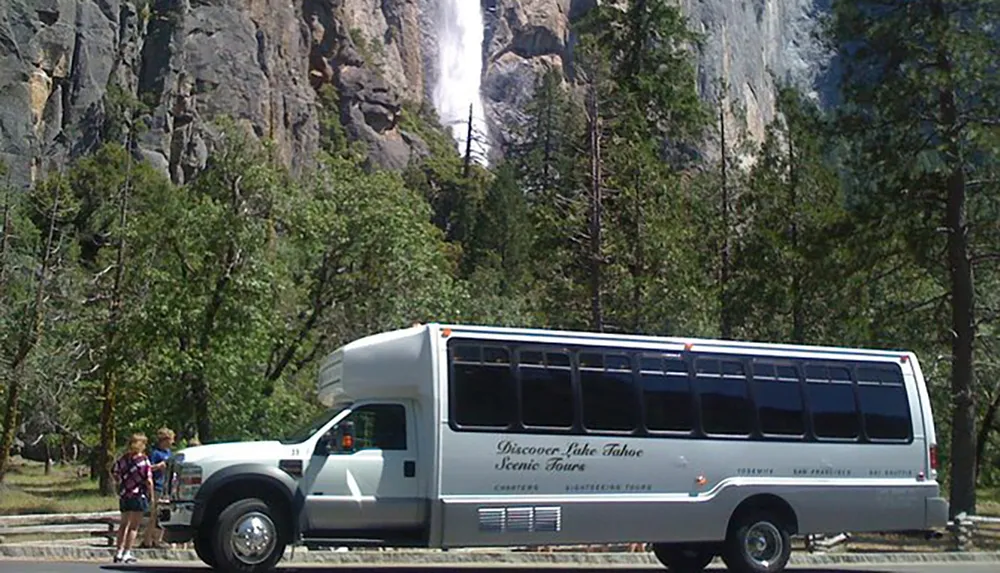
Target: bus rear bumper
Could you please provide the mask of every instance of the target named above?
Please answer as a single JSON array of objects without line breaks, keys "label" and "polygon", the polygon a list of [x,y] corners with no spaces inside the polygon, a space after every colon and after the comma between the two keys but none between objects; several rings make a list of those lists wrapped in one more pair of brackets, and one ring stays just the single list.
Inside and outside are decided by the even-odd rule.
[{"label": "bus rear bumper", "polygon": [[925,503],[926,529],[930,530],[947,527],[948,521],[949,505],[947,500],[942,497],[930,497],[925,499]]}]

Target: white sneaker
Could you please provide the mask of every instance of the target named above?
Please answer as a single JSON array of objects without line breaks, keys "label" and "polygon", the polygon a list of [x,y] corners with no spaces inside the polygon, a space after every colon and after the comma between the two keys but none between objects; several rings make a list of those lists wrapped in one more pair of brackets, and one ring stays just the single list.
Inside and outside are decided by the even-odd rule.
[{"label": "white sneaker", "polygon": [[124,554],[121,561],[124,563],[132,563],[136,561],[137,560],[135,556],[129,551]]}]

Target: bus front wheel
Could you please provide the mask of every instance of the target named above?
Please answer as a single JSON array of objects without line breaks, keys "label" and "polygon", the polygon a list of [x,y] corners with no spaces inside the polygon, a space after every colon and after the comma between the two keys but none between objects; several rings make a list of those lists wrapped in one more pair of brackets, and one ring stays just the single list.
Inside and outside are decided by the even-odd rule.
[{"label": "bus front wheel", "polygon": [[722,556],[727,568],[735,573],[778,573],[784,570],[790,557],[791,550],[790,535],[785,524],[772,513],[754,511],[745,513],[735,519],[728,532]]},{"label": "bus front wheel", "polygon": [[679,573],[698,573],[704,570],[715,557],[715,552],[695,545],[658,543],[653,545],[653,553],[657,558],[669,571]]},{"label": "bus front wheel", "polygon": [[229,573],[266,573],[272,571],[282,556],[285,548],[283,533],[279,528],[283,523],[278,512],[261,499],[252,498],[239,500],[229,505],[219,514],[214,535],[213,556],[216,561],[215,567]]},{"label": "bus front wheel", "polygon": [[195,552],[199,559],[200,559],[211,568],[215,568],[217,564],[213,547],[213,538],[209,535],[198,532],[193,540]]}]

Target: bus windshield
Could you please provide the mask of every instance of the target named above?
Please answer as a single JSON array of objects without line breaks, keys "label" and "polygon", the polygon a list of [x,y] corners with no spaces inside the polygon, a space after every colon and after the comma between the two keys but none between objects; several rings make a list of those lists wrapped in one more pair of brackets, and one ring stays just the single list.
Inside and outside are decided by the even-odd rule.
[{"label": "bus windshield", "polygon": [[312,436],[323,426],[343,411],[351,406],[349,402],[338,407],[327,410],[296,430],[278,441],[283,444],[293,444],[302,442]]}]

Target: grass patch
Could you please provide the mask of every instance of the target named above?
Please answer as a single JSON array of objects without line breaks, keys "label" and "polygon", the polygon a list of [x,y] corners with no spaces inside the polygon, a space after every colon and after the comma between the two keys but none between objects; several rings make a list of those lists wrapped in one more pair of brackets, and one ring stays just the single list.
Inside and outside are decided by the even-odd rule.
[{"label": "grass patch", "polygon": [[44,475],[44,464],[16,457],[11,459],[9,469],[4,482],[0,487],[0,515],[14,515],[44,513],[69,513],[110,511],[117,510],[117,496],[101,496],[98,491],[98,483],[89,479],[87,470],[84,466],[52,464],[50,475]]},{"label": "grass patch", "polygon": [[982,488],[977,491],[977,513],[986,516],[1000,516],[1000,488]]}]

